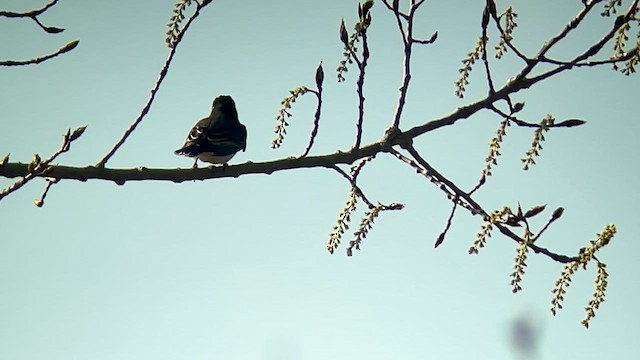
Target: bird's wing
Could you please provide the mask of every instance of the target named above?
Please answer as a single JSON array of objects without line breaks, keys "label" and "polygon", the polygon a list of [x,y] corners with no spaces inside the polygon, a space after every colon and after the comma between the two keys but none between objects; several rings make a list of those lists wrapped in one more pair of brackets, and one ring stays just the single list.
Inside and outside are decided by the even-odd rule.
[{"label": "bird's wing", "polygon": [[217,155],[230,155],[246,148],[246,129],[243,125],[239,124],[232,126],[219,127],[214,125],[204,130],[202,137],[205,139],[201,142],[202,152],[212,152]]},{"label": "bird's wing", "polygon": [[221,156],[231,155],[246,148],[246,128],[241,123],[231,124],[220,120],[219,116],[211,116],[211,117],[200,120],[191,130],[182,148],[174,152],[179,155],[196,156],[204,152],[210,152],[216,155]]},{"label": "bird's wing", "polygon": [[202,152],[200,149],[201,144],[205,137],[204,134],[211,122],[211,118],[203,118],[196,123],[190,131],[187,137],[183,146],[179,149],[175,151],[175,154],[182,155],[195,156]]}]

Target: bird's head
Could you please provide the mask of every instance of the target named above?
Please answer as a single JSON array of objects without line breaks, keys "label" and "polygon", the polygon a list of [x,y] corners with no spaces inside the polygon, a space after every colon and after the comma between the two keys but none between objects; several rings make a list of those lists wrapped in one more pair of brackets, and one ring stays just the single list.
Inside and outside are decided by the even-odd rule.
[{"label": "bird's head", "polygon": [[231,96],[227,95],[222,95],[215,98],[212,105],[212,108],[217,109],[221,111],[229,110],[233,109],[235,112],[235,103]]},{"label": "bird's head", "polygon": [[224,114],[228,116],[229,120],[236,122],[238,121],[238,116],[236,108],[235,103],[231,96],[227,95],[222,95],[215,98],[212,105],[212,110],[211,114],[218,113]]}]

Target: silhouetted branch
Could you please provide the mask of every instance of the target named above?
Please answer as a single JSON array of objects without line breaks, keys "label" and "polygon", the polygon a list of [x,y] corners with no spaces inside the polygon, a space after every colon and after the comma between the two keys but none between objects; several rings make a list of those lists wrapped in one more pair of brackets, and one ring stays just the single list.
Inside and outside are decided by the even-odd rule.
[{"label": "silhouetted branch", "polygon": [[[490,14],[492,17],[497,28],[500,33],[502,38],[502,42],[511,50],[522,60],[527,64],[531,62],[531,59],[527,58],[524,54],[513,45],[511,37],[511,31],[508,31],[508,26],[507,28],[503,28],[500,22],[500,18],[507,15],[507,11],[513,11],[509,8],[508,10],[498,16],[496,11],[491,11]],[[495,2],[493,6],[495,10]],[[499,59],[502,55],[498,55]],[[513,26],[516,27],[515,23]]]},{"label": "silhouetted branch", "polygon": [[366,203],[369,208],[371,208],[375,207],[371,201],[370,202],[361,189],[357,184],[355,177],[350,177],[346,172],[336,165],[336,166],[331,167],[346,179],[347,179],[352,187],[356,191],[356,195]]},{"label": "silhouetted branch", "polygon": [[53,185],[59,182],[59,179],[51,178],[46,178],[44,179],[48,182],[44,190],[39,199],[35,200],[34,203],[37,207],[42,207],[47,196],[49,191]]},{"label": "silhouetted branch", "polygon": [[[68,151],[70,148],[71,143],[81,136],[84,132],[86,128],[85,126],[76,129],[72,134],[70,128],[63,137],[63,142],[60,148],[52,155],[47,159],[43,161],[38,154],[34,154],[33,160],[27,164],[18,164],[21,165],[22,178],[0,192],[0,200],[23,186],[30,181],[37,177],[46,177],[50,170],[49,164],[61,154]],[[4,173],[5,169],[13,167],[11,163],[5,163],[8,159],[7,155],[0,166],[0,173]],[[18,177],[16,176],[6,176],[9,177]]]},{"label": "silhouetted branch", "polygon": [[187,30],[195,19],[200,15],[200,11],[206,6],[212,2],[209,0],[208,1],[196,2],[196,8],[194,14],[189,19],[180,32],[176,36],[174,42],[170,48],[169,54],[163,66],[162,67],[157,80],[153,88],[151,89],[149,98],[138,116],[126,130],[122,136],[109,151],[96,165],[96,167],[104,167],[109,159],[111,158],[124,143],[142,121],[150,109],[155,97],[155,96],[167,74],[170,65],[176,52],[178,46]]},{"label": "silhouetted branch", "polygon": [[8,60],[0,61],[0,66],[20,66],[34,64],[38,64],[74,49],[80,41],[76,40],[69,43],[55,52],[51,54],[36,58],[27,60]]},{"label": "silhouetted branch", "polygon": [[321,114],[322,102],[322,93],[324,77],[324,73],[322,65],[322,61],[317,68],[315,77],[316,83],[318,90],[306,90],[315,94],[317,98],[317,103],[316,110],[314,115],[314,119],[313,126],[308,144],[304,152],[300,157],[304,157],[308,155],[313,145],[319,129],[319,123]]},{"label": "silhouetted branch", "polygon": [[[615,35],[619,28],[630,21],[633,17],[638,6],[639,0],[635,0],[624,15],[620,15],[616,20],[612,28],[598,41],[579,55],[569,62],[565,63],[553,69],[531,78],[529,81],[533,84],[570,69],[598,53]],[[599,64],[615,63],[629,59],[637,53],[638,49],[635,47],[635,51],[631,51],[621,58],[620,60],[614,59],[610,62],[599,62]],[[537,57],[538,61],[547,60],[545,56],[546,51],[541,51]],[[566,29],[574,29],[569,24],[565,30],[567,33],[570,31]],[[573,22],[579,23],[583,17],[578,20],[578,16]],[[584,11],[591,8],[586,6]]]},{"label": "silhouetted branch", "polygon": [[4,11],[0,10],[0,16],[2,17],[13,18],[17,18],[26,17],[30,18],[38,16],[43,13],[56,4],[59,0],[53,0],[42,8],[22,13],[8,11]]},{"label": "silhouetted branch", "polygon": [[353,148],[360,148],[363,129],[364,113],[364,105],[365,99],[363,90],[366,72],[366,68],[370,54],[367,38],[366,29],[362,31],[363,54],[363,58],[361,62],[357,62],[359,70],[358,79],[356,83],[357,88],[356,91],[358,95],[358,118],[356,124],[356,139]]},{"label": "silhouetted branch", "polygon": [[451,227],[453,218],[458,205],[458,200],[456,197],[453,202],[452,208],[448,218],[447,221],[445,228],[439,235],[435,242],[434,247],[436,248],[442,244],[445,238],[447,233]]},{"label": "silhouetted branch", "polygon": [[[414,44],[420,44],[424,45],[433,43],[437,38],[437,32],[432,35],[430,39],[426,40],[416,40],[413,34],[414,18],[416,11],[425,1],[421,1],[411,0],[408,14],[403,14],[399,9],[398,1],[395,1],[390,5],[387,0],[382,1],[394,14],[402,40],[404,46],[403,51],[403,62],[402,66],[403,72],[398,101],[394,115],[392,127],[399,128],[402,115],[411,78],[411,62],[412,48]],[[404,22],[406,22],[406,30]]]},{"label": "silhouetted branch", "polygon": [[561,61],[553,59],[547,58],[542,59],[542,63],[543,62],[555,65],[560,65],[564,67],[570,68],[591,67],[599,66],[609,64],[615,64],[629,60],[636,56],[638,52],[638,47],[635,47],[629,51],[618,57],[613,57],[609,59],[586,61],[577,62],[569,61]]},{"label": "silhouetted branch", "polygon": [[[126,169],[113,169],[95,166],[77,167],[54,165],[50,166],[46,174],[47,177],[85,181],[92,179],[112,181],[120,185],[130,181],[143,181],[147,180],[168,181],[177,183],[187,181],[237,177],[250,174],[269,174],[280,171],[296,169],[321,167],[330,168],[338,164],[350,164],[359,159],[370,156],[382,151],[380,143],[374,143],[354,151],[346,152],[338,152],[328,155],[300,157],[296,158],[293,157],[265,162],[248,162],[243,164],[220,167],[177,169],[157,169],[141,167]],[[8,163],[0,169],[0,176],[11,178],[28,174],[27,164],[19,163]]]},{"label": "silhouetted branch", "polygon": [[[480,215],[486,218],[489,214],[468,194],[459,188],[453,182],[446,178],[426,162],[418,152],[412,146],[408,146],[407,149],[417,162],[411,160],[394,151],[392,153],[401,155],[401,160],[414,168],[421,170],[421,173],[429,179],[435,178],[437,181],[433,183],[446,193],[448,198],[455,201],[469,211],[473,215]],[[576,260],[576,257],[570,257],[556,253],[532,243],[528,245],[534,252],[543,254],[558,262],[564,263],[568,263]],[[507,227],[501,224],[494,224],[502,233],[518,243],[523,239],[513,232]]]},{"label": "silhouetted branch", "polygon": [[495,3],[491,0],[487,0],[483,14],[481,28],[482,30],[481,41],[483,49],[481,53],[481,58],[483,62],[485,69],[485,73],[487,80],[488,90],[489,94],[493,94],[495,91],[493,80],[491,74],[489,63],[487,55],[487,45],[488,37],[487,32],[490,18],[490,14],[496,17]]},{"label": "silhouetted branch", "polygon": [[53,0],[42,8],[23,13],[7,11],[0,11],[0,17],[15,18],[29,18],[33,20],[38,26],[48,33],[58,33],[64,31],[64,29],[55,27],[48,27],[42,24],[36,17],[40,15],[49,9],[56,4],[59,0]]}]

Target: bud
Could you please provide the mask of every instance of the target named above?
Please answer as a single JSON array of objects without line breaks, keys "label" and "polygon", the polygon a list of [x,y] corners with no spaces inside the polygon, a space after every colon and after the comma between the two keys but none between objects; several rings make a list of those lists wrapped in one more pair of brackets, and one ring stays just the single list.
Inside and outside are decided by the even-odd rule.
[{"label": "bud", "polygon": [[344,19],[341,20],[340,29],[340,38],[342,42],[345,46],[348,46],[348,33],[345,26]]},{"label": "bud", "polygon": [[445,234],[444,232],[440,234],[436,241],[434,245],[434,248],[436,248],[440,245],[441,245],[444,240],[445,236]]},{"label": "bud", "polygon": [[578,126],[582,125],[586,123],[586,121],[578,119],[570,119],[561,122],[557,124],[555,124],[555,127],[569,127]]},{"label": "bud", "polygon": [[562,207],[558,207],[560,208],[555,209],[553,213],[550,222],[554,221],[561,217],[564,211],[564,208]]},{"label": "bud", "polygon": [[519,102],[515,104],[514,103],[513,109],[513,113],[516,113],[520,111],[524,108],[525,102]]},{"label": "bud", "polygon": [[533,207],[524,214],[525,219],[526,218],[529,218],[537,215],[543,211],[545,209],[546,205],[542,205],[540,206],[535,206]]},{"label": "bud", "polygon": [[324,73],[322,65],[322,61],[321,61],[317,68],[315,78],[316,84],[318,88],[319,92],[322,88],[322,86],[324,78]]},{"label": "bud", "polygon": [[66,29],[54,27],[43,27],[44,31],[48,33],[59,33],[64,31]]},{"label": "bud", "polygon": [[438,32],[436,32],[438,31],[434,32],[430,38],[430,39],[427,40],[428,43],[432,43],[435,42],[438,36]]},{"label": "bud", "polygon": [[62,52],[67,52],[72,50],[80,43],[78,42],[80,41],[76,40],[74,41],[73,41],[64,46],[62,49],[59,50]]},{"label": "bud", "polygon": [[374,3],[374,1],[372,0],[367,0],[362,6],[361,13],[361,17],[366,17],[368,14]]},{"label": "bud", "polygon": [[71,134],[71,135],[69,139],[71,141],[73,141],[80,137],[84,132],[86,130],[86,126],[82,126],[78,128]]}]

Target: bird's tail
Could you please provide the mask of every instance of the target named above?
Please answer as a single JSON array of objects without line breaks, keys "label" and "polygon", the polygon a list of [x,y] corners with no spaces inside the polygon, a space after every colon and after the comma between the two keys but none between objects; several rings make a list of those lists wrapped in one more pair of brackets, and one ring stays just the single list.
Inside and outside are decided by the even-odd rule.
[{"label": "bird's tail", "polygon": [[186,145],[188,146],[183,146],[183,147],[174,151],[174,154],[177,155],[181,155],[192,156],[193,146],[191,145]]}]

